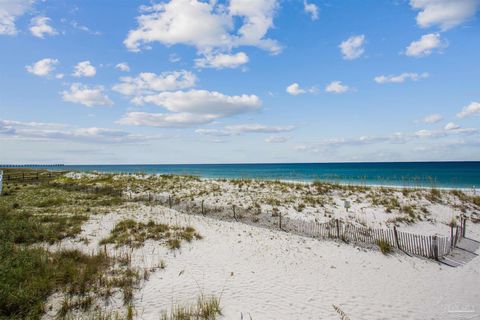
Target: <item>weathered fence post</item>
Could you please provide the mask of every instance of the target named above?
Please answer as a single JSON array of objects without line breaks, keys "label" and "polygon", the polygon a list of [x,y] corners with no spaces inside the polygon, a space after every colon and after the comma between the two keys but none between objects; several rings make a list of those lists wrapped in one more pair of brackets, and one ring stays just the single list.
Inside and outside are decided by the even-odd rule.
[{"label": "weathered fence post", "polygon": [[204,200],[202,200],[201,203],[201,209],[202,215],[205,215],[204,208]]},{"label": "weathered fence post", "polygon": [[467,220],[465,216],[463,214],[462,216],[463,220],[462,231],[462,237],[465,237],[466,235],[466,220]]},{"label": "weathered fence post", "polygon": [[435,260],[439,261],[438,254],[438,241],[437,236],[433,236],[432,247],[433,245],[433,253]]},{"label": "weathered fence post", "polygon": [[450,225],[451,229],[451,247],[455,246],[454,245],[454,241],[453,230],[454,228],[453,224]]},{"label": "weathered fence post", "polygon": [[336,226],[337,236],[338,240],[340,237],[340,233],[339,224],[339,220],[337,219],[335,219]]},{"label": "weathered fence post", "polygon": [[455,235],[454,247],[456,247],[458,239],[459,233],[459,227],[457,224],[456,228]]},{"label": "weathered fence post", "polygon": [[170,210],[172,207],[172,201],[170,193],[168,199],[169,205]]},{"label": "weathered fence post", "polygon": [[235,209],[235,205],[232,206],[233,212],[233,216],[236,222],[237,220],[238,222],[236,215]]},{"label": "weathered fence post", "polygon": [[393,228],[394,233],[395,241],[397,248],[401,250],[398,237],[398,233],[395,225]]},{"label": "weathered fence post", "polygon": [[279,216],[279,229],[282,230],[283,230],[282,227],[282,214],[280,211]]}]

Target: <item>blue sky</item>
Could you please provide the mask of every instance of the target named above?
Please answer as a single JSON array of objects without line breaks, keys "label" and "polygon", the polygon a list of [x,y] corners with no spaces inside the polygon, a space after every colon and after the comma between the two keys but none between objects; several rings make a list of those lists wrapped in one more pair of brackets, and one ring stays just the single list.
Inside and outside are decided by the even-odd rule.
[{"label": "blue sky", "polygon": [[0,0],[0,163],[65,163],[72,164],[125,163],[321,162],[372,161],[480,160],[480,24],[478,18],[480,0],[344,0],[340,1],[260,0],[203,1],[197,0],[144,1]]}]

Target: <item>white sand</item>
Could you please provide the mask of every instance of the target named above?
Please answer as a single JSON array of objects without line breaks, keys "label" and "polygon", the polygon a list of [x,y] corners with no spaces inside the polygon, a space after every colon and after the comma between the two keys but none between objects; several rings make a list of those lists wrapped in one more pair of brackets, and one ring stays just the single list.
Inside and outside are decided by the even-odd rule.
[{"label": "white sand", "polygon": [[[480,319],[480,258],[476,258],[464,266],[453,268],[428,260],[398,254],[386,256],[377,251],[357,248],[350,245],[301,237],[282,232],[249,226],[241,223],[221,221],[206,217],[186,215],[161,207],[141,207],[136,210],[95,216],[84,225],[82,234],[78,238],[87,237],[91,242],[87,245],[69,239],[56,247],[76,247],[88,252],[96,249],[98,241],[106,236],[117,221],[125,217],[194,226],[205,239],[182,245],[180,251],[172,252],[152,241],[147,241],[144,247],[133,251],[133,265],[143,268],[157,267],[161,259],[166,262],[166,269],[153,272],[148,281],[143,282],[135,294],[134,303],[138,319],[159,319],[162,310],[170,309],[173,304],[193,302],[199,294],[220,296],[224,319],[323,319],[341,319],[332,306],[337,305],[352,319],[468,319]],[[471,233],[480,234],[478,225],[471,224]],[[453,313],[460,308],[476,312]]]}]

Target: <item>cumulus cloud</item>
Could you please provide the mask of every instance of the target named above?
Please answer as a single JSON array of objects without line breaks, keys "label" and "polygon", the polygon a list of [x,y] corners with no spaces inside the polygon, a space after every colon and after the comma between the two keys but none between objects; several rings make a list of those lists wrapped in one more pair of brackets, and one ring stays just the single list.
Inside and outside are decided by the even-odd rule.
[{"label": "cumulus cloud", "polygon": [[265,142],[270,143],[285,143],[288,139],[287,137],[283,136],[270,136],[265,139]]},{"label": "cumulus cloud", "polygon": [[473,102],[466,106],[457,114],[458,119],[459,118],[464,118],[480,114],[480,103],[478,102]]},{"label": "cumulus cloud", "polygon": [[447,41],[442,40],[439,33],[433,33],[427,34],[422,36],[419,40],[411,42],[409,46],[405,49],[405,55],[413,57],[424,57],[429,55],[436,51],[446,48],[448,45]]},{"label": "cumulus cloud", "polygon": [[158,94],[141,96],[135,98],[134,102],[138,104],[146,104],[144,103],[154,104],[163,107],[172,112],[183,113],[183,112],[196,114],[211,115],[218,118],[230,116],[242,113],[250,112],[258,110],[261,105],[261,101],[259,97],[255,95],[243,95],[229,96],[215,91],[199,90],[191,90],[187,91],[163,92]]},{"label": "cumulus cloud", "polygon": [[13,35],[17,34],[17,30],[15,24],[15,20],[19,17],[26,13],[32,6],[36,0],[2,0],[0,3],[0,35]]},{"label": "cumulus cloud", "polygon": [[104,86],[99,86],[91,87],[78,83],[73,83],[68,91],[62,91],[61,93],[64,101],[75,103],[79,103],[88,107],[99,106],[112,106],[113,102],[108,96],[104,94]]},{"label": "cumulus cloud", "polygon": [[408,72],[398,75],[390,75],[386,76],[384,75],[378,76],[374,78],[374,81],[380,84],[391,83],[402,83],[408,80],[416,81],[427,78],[429,77],[429,73],[423,73],[419,74],[417,73]]},{"label": "cumulus cloud", "polygon": [[439,114],[431,114],[422,119],[422,122],[430,124],[437,123],[443,120],[443,116]]},{"label": "cumulus cloud", "polygon": [[312,87],[307,89],[305,88],[301,88],[299,84],[297,83],[293,83],[286,88],[286,92],[290,94],[295,96],[307,93],[314,93],[318,91],[319,90],[315,87]]},{"label": "cumulus cloud", "polygon": [[74,71],[73,76],[78,77],[92,77],[96,75],[96,68],[92,65],[90,61],[83,61],[78,63],[75,67]]},{"label": "cumulus cloud", "polygon": [[349,60],[353,60],[359,58],[364,52],[365,36],[363,35],[356,35],[358,36],[353,36],[342,42],[339,46],[340,49],[344,59]]},{"label": "cumulus cloud", "polygon": [[136,77],[124,77],[120,78],[121,82],[113,86],[113,90],[127,96],[138,96],[152,94],[159,92],[175,90],[189,88],[195,86],[197,79],[195,75],[188,71],[182,70],[178,71],[164,72],[160,74],[146,72],[138,74]]},{"label": "cumulus cloud", "polygon": [[349,86],[345,85],[342,84],[341,81],[332,81],[331,83],[326,86],[325,91],[329,93],[333,93],[338,94],[345,93],[349,91],[351,91],[350,90]]},{"label": "cumulus cloud", "polygon": [[27,72],[31,73],[37,76],[45,77],[50,75],[55,69],[55,66],[60,62],[56,59],[46,58],[40,60],[36,62],[31,65],[27,65],[25,68],[26,68]]},{"label": "cumulus cloud", "polygon": [[[49,123],[25,122],[10,120],[0,120],[0,134],[7,135],[17,139],[19,138],[31,140],[62,140],[78,142],[99,143],[131,143],[154,139],[159,137],[151,137],[140,135],[132,134],[124,131],[106,128],[88,127],[90,128],[75,128],[65,124]],[[2,130],[5,128],[9,130]]]},{"label": "cumulus cloud", "polygon": [[49,36],[57,35],[58,33],[53,27],[49,25],[51,19],[47,17],[43,16],[38,16],[31,19],[30,30],[31,34],[36,37],[40,38],[44,38],[45,35],[51,35]]},{"label": "cumulus cloud", "polygon": [[171,0],[167,2],[142,7],[142,14],[137,18],[138,28],[129,31],[124,43],[127,48],[132,51],[139,51],[145,45],[156,41],[168,46],[176,44],[183,44],[193,46],[201,53],[216,51],[228,54],[232,48],[242,46],[254,46],[268,51],[274,54],[281,52],[281,48],[277,41],[266,37],[267,33],[273,26],[273,20],[277,6],[277,0],[260,0],[254,1],[232,0],[226,5],[214,1],[184,0]]},{"label": "cumulus cloud", "polygon": [[421,27],[425,28],[437,25],[443,30],[446,30],[461,24],[471,18],[475,16],[476,12],[480,6],[480,1],[478,0],[410,0],[411,7],[416,10],[420,10],[416,18],[417,24]]},{"label": "cumulus cloud", "polygon": [[198,68],[213,68],[217,69],[232,68],[236,68],[247,63],[248,63],[249,59],[246,53],[242,52],[234,54],[221,54],[223,53],[213,55],[211,54],[207,54],[203,57],[195,60],[195,66]]},{"label": "cumulus cloud", "polygon": [[306,93],[306,90],[305,90],[301,88],[300,87],[298,83],[293,83],[286,88],[286,92],[292,95],[298,95]]},{"label": "cumulus cloud", "polygon": [[117,69],[123,72],[128,72],[130,71],[130,67],[129,66],[126,62],[121,62],[123,63],[119,63],[114,67]]},{"label": "cumulus cloud", "polygon": [[318,20],[319,16],[319,10],[317,5],[312,3],[309,3],[305,0],[304,1],[304,11],[310,15],[311,20]]},{"label": "cumulus cloud", "polygon": [[163,92],[157,94],[136,96],[133,101],[138,104],[153,104],[164,108],[171,113],[153,113],[131,112],[118,121],[119,124],[162,127],[184,127],[193,126],[210,123],[220,118],[233,116],[239,114],[257,111],[261,106],[261,100],[255,95],[245,95],[229,96],[215,91],[199,90]]}]

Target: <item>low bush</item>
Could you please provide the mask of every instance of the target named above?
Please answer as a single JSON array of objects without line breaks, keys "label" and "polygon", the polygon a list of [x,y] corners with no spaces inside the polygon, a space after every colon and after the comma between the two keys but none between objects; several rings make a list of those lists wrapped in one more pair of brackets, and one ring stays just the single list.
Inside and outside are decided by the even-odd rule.
[{"label": "low bush", "polygon": [[392,249],[390,245],[386,240],[382,239],[381,240],[377,240],[376,244],[377,244],[383,254],[387,254],[391,253]]}]

